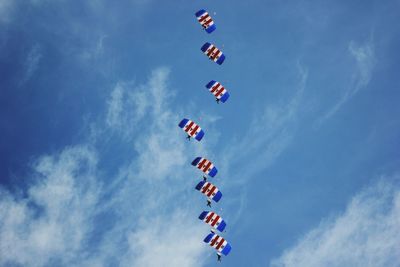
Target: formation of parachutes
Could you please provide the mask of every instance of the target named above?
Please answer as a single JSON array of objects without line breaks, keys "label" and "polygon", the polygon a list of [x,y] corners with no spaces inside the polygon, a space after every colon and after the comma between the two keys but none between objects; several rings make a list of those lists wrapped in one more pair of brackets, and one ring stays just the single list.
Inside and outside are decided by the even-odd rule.
[{"label": "formation of parachutes", "polygon": [[[211,232],[202,240],[207,244],[217,250],[218,260],[221,260],[221,256],[223,255],[227,256],[231,250],[231,245],[222,237],[216,233],[216,231],[223,232],[227,225],[220,215],[213,211],[203,211],[199,217],[200,220],[212,227]],[[218,172],[218,171],[214,164],[209,160],[203,157],[196,157],[191,164],[196,167],[204,173],[204,179],[195,186],[195,189],[207,197],[207,206],[211,208],[212,201],[218,202],[222,199],[222,194],[218,187],[212,183],[207,181],[207,176],[214,177]],[[205,133],[199,125],[190,119],[185,118],[180,121],[179,126],[182,130],[186,132],[188,140],[189,139],[193,138],[200,142],[205,134]],[[215,80],[212,80],[204,86],[213,94],[218,104],[220,102],[225,103],[228,99],[230,95],[223,85]],[[221,66],[225,60],[225,56],[222,51],[212,44],[207,42],[201,47],[201,51],[211,60]],[[203,9],[195,13],[198,21],[207,33],[213,33],[216,29],[216,25],[208,12]]]}]

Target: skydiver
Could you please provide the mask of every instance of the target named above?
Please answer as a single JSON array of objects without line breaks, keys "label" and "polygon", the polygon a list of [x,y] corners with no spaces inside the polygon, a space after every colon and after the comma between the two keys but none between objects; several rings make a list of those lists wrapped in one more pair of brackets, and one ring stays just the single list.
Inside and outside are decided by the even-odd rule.
[{"label": "skydiver", "polygon": [[191,136],[189,135],[188,134],[186,138],[190,141],[191,140]]},{"label": "skydiver", "polygon": [[207,206],[211,208],[211,200],[209,199],[207,199]]},{"label": "skydiver", "polygon": [[206,182],[207,181],[207,177],[205,176],[203,176],[203,181]]},{"label": "skydiver", "polygon": [[217,98],[216,101],[218,105],[220,103],[220,99]]},{"label": "skydiver", "polygon": [[217,261],[221,262],[221,257],[222,259],[221,255],[222,254],[217,253]]}]

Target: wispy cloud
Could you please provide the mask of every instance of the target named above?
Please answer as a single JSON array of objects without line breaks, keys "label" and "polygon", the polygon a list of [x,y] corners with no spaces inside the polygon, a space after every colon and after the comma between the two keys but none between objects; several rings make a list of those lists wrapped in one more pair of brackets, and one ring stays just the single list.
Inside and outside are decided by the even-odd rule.
[{"label": "wispy cloud", "polygon": [[[152,72],[147,83],[136,86],[132,85],[117,87],[113,90],[109,110],[116,114],[111,121],[120,123],[107,123],[111,131],[117,130],[121,133],[129,133],[130,139],[126,138],[127,142],[133,142],[133,148],[137,153],[137,157],[121,167],[110,186],[112,192],[105,192],[111,196],[105,208],[119,211],[114,215],[121,218],[118,223],[108,231],[104,238],[99,258],[109,255],[121,254],[120,248],[124,247],[122,266],[202,266],[206,248],[201,241],[205,232],[201,224],[194,223],[197,213],[188,204],[195,195],[188,193],[188,188],[193,188],[196,181],[187,178],[191,175],[190,168],[183,167],[188,164],[187,155],[194,154],[194,146],[186,146],[184,136],[176,125],[179,120],[178,111],[172,109],[170,104],[171,90],[167,88],[169,70],[165,68],[160,68]],[[120,246],[111,246],[118,243]]]},{"label": "wispy cloud", "polygon": [[97,34],[95,35],[99,35],[96,40],[96,41],[89,44],[88,43],[88,47],[81,52],[81,56],[83,60],[88,61],[92,64],[95,64],[92,62],[94,62],[104,54],[105,46],[105,41],[108,37],[107,35],[103,34]]},{"label": "wispy cloud", "polygon": [[233,162],[232,165],[235,166],[235,162],[239,162],[251,158],[251,161],[246,163],[246,170],[239,172],[245,177],[251,177],[256,173],[270,166],[290,144],[293,137],[294,137],[297,125],[297,120],[301,102],[306,85],[308,74],[307,70],[298,63],[298,78],[297,87],[293,96],[287,103],[279,104],[272,106],[268,106],[261,112],[261,116],[256,116],[249,127],[249,130],[237,145],[230,150],[227,154],[229,158],[225,162]]},{"label": "wispy cloud", "polygon": [[[0,241],[1,247],[0,264],[4,265],[17,263],[27,266],[41,266],[54,263],[59,266],[79,265],[84,266],[103,266],[107,265],[124,266],[203,266],[207,247],[201,242],[207,231],[196,218],[201,209],[195,210],[189,203],[197,197],[193,188],[196,181],[189,179],[191,168],[182,167],[188,163],[187,155],[195,154],[195,143],[186,143],[184,136],[177,127],[178,115],[169,103],[170,91],[167,87],[169,69],[161,68],[152,72],[147,83],[135,87],[120,81],[112,90],[108,103],[108,115],[104,122],[95,126],[98,140],[87,144],[74,146],[54,155],[41,157],[34,168],[35,183],[29,188],[27,197],[16,198],[4,189],[0,202]],[[108,161],[96,148],[97,141],[103,140],[112,131],[117,131],[118,135],[117,139],[127,145],[131,143],[136,155],[119,164],[118,171],[109,178],[103,177],[102,173],[105,169],[98,165],[98,161]],[[143,98],[136,99],[131,97],[137,94],[143,94]],[[130,116],[135,114],[136,118],[131,120]],[[129,90],[124,90],[125,86],[129,86]],[[133,135],[124,135],[125,131]]]},{"label": "wispy cloud", "polygon": [[219,166],[229,178],[229,183],[223,184],[224,188],[229,188],[231,192],[231,196],[227,204],[236,210],[235,216],[230,218],[231,225],[236,223],[247,204],[247,193],[244,184],[255,177],[259,173],[267,169],[278,160],[278,159],[291,144],[298,128],[299,114],[301,111],[301,103],[306,86],[308,77],[308,70],[299,63],[297,65],[298,75],[293,96],[286,102],[276,104],[272,106],[268,106],[262,111],[260,116],[255,115],[245,135],[231,141],[232,145],[219,156],[222,161]]},{"label": "wispy cloud", "polygon": [[40,46],[36,44],[31,49],[24,63],[24,74],[21,80],[20,81],[20,86],[28,81],[29,81],[36,71],[38,69],[40,61],[42,57]]},{"label": "wispy cloud", "polygon": [[[118,137],[123,136],[120,142],[133,143],[132,149],[137,152],[136,156],[124,160],[119,164],[118,171],[109,178],[102,178],[103,168],[98,165],[99,158],[103,161],[110,160],[99,153],[97,147],[98,142],[92,140],[87,144],[74,146],[59,153],[39,158],[33,169],[34,184],[28,189],[26,197],[15,197],[3,188],[0,201],[0,265],[17,264],[28,266],[42,266],[48,264],[63,266],[80,265],[85,266],[103,266],[111,264],[121,266],[202,266],[207,248],[201,241],[207,231],[196,218],[201,209],[195,212],[187,200],[195,196],[191,189],[197,181],[188,179],[191,168],[183,168],[188,162],[187,155],[195,154],[195,143],[186,143],[184,135],[177,126],[179,115],[169,105],[170,91],[167,87],[169,69],[161,68],[152,72],[148,81],[142,85],[134,86],[130,83],[119,82],[110,93],[107,116],[104,122],[95,126],[98,140],[102,140],[112,131],[117,131]],[[123,132],[136,133],[135,137]]]},{"label": "wispy cloud", "polygon": [[[169,216],[155,216],[149,220],[141,223],[136,231],[131,233],[128,237],[130,252],[130,256],[125,259],[125,265],[130,267],[129,263],[135,262],[135,266],[200,266],[204,264],[204,245],[194,233],[198,232],[198,226],[192,223],[187,223],[190,214],[185,214],[185,211],[178,210]],[[174,227],[166,227],[166,222],[173,222]]]},{"label": "wispy cloud", "polygon": [[121,128],[124,124],[124,120],[122,112],[123,110],[123,104],[125,91],[122,84],[117,84],[115,88],[113,90],[111,94],[111,96],[108,102],[108,106],[106,118],[106,123],[108,127],[115,128]]},{"label": "wispy cloud", "polygon": [[154,122],[158,128],[160,123],[165,123],[166,117],[172,116],[170,109],[163,110],[168,103],[171,93],[166,88],[167,77],[169,76],[169,70],[166,68],[160,68],[153,72],[147,84],[137,85],[133,82],[118,82],[115,86],[107,103],[107,109],[106,124],[109,129],[130,136],[136,132],[136,126],[137,128],[139,123],[146,117],[150,115]]},{"label": "wispy cloud", "polygon": [[375,61],[374,54],[374,49],[372,41],[370,41],[363,45],[358,45],[352,41],[349,45],[349,50],[351,54],[355,59],[357,63],[359,74],[359,76],[356,82],[356,88],[360,88],[365,86],[369,83],[373,69]]},{"label": "wispy cloud", "polygon": [[0,209],[0,265],[4,266],[18,264],[25,266],[43,266],[53,259],[61,265],[71,265],[75,264],[84,257],[85,238],[93,229],[92,221],[99,195],[99,188],[96,182],[96,167],[97,161],[95,153],[85,147],[66,148],[60,155],[40,157],[34,167],[34,176],[39,182],[30,187],[26,197],[12,195],[3,189],[1,190]]},{"label": "wispy cloud", "polygon": [[283,266],[288,267],[293,266],[300,267],[304,266],[311,267],[324,266],[328,267],[341,266],[369,267],[380,266],[394,267],[399,265],[400,253],[400,188],[398,184],[398,178],[395,179],[385,179],[376,185],[366,189],[354,197],[343,214],[335,217],[324,220],[319,226],[308,233],[293,247],[284,252],[282,256],[271,263],[271,266]]},{"label": "wispy cloud", "polygon": [[355,61],[357,66],[353,74],[352,81],[351,83],[344,92],[339,101],[331,108],[320,118],[317,120],[316,125],[319,125],[331,117],[347,102],[362,89],[366,87],[370,82],[373,70],[375,64],[375,60],[373,40],[372,39],[367,42],[361,45],[356,44],[354,41],[350,41],[348,48],[349,53]]}]

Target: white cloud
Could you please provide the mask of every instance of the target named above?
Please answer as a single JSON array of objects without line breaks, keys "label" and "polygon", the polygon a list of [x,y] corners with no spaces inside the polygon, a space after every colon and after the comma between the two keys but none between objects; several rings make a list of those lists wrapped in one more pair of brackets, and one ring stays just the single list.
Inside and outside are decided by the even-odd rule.
[{"label": "white cloud", "polygon": [[280,258],[272,262],[271,266],[283,266],[288,267],[293,266],[300,267],[304,266],[311,267],[323,266],[330,267],[342,267],[346,266],[357,267],[373,267],[377,266],[394,267],[399,266],[400,252],[400,189],[398,185],[392,182],[385,181],[378,184],[367,189],[356,196],[352,200],[344,213],[336,217],[325,220],[319,226],[308,233],[293,247],[284,252]]},{"label": "white cloud", "polygon": [[249,130],[239,143],[227,153],[228,157],[225,162],[230,162],[235,167],[235,162],[239,162],[251,158],[252,160],[246,163],[247,167],[240,172],[242,177],[251,177],[256,173],[270,166],[290,144],[294,136],[297,124],[298,113],[308,77],[308,71],[298,64],[297,64],[299,79],[295,93],[291,99],[286,103],[273,106],[267,106],[260,116],[256,116],[249,127]]},{"label": "white cloud", "polygon": [[41,181],[34,184],[28,191],[27,197],[13,197],[9,192],[2,190],[0,202],[0,265],[4,266],[15,263],[25,266],[43,266],[52,259],[56,259],[63,265],[76,264],[82,256],[82,249],[85,243],[85,239],[92,229],[91,221],[98,198],[98,188],[95,181],[95,170],[97,162],[95,154],[87,148],[83,147],[66,148],[59,156],[45,156],[40,158],[34,167],[36,179]]},{"label": "white cloud", "polygon": [[297,65],[298,75],[294,91],[294,95],[286,102],[277,104],[273,106],[268,106],[262,111],[260,116],[255,115],[253,120],[244,136],[231,141],[236,146],[231,146],[218,158],[223,160],[218,164],[219,168],[225,171],[225,176],[229,178],[229,183],[222,183],[223,187],[231,189],[231,194],[227,204],[237,211],[234,215],[230,217],[230,225],[235,224],[240,217],[247,204],[247,194],[245,185],[259,173],[266,170],[278,160],[278,159],[291,144],[295,136],[298,125],[298,118],[302,100],[308,77],[308,70],[298,63]]},{"label": "white cloud", "polygon": [[[186,144],[185,136],[177,126],[178,116],[169,103],[170,90],[167,89],[168,69],[162,68],[154,71],[147,82],[142,86],[133,87],[121,81],[110,94],[108,115],[104,123],[95,126],[98,140],[102,140],[109,135],[109,131],[118,131],[124,138],[118,142],[133,143],[132,149],[136,149],[138,155],[119,165],[119,171],[111,177],[107,178],[102,177],[103,168],[97,164],[101,155],[94,149],[89,149],[93,144],[67,148],[59,154],[41,157],[34,166],[34,183],[27,191],[27,197],[15,197],[9,192],[3,189],[0,200],[0,265],[20,264],[26,266],[42,266],[46,265],[69,266],[202,266],[207,252],[213,252],[201,241],[207,233],[207,228],[196,218],[202,210],[200,206],[195,210],[190,202],[201,197],[193,188],[197,180],[188,178],[192,169],[186,156],[194,153],[197,144],[193,142]],[[129,116],[136,114],[136,109],[143,110],[132,122]],[[133,96],[137,94],[145,96],[137,100]],[[125,130],[133,135],[124,135]]]},{"label": "white cloud", "polygon": [[338,102],[330,109],[319,119],[317,120],[316,125],[319,125],[331,117],[347,102],[362,89],[366,87],[370,82],[373,70],[375,64],[374,47],[372,40],[371,40],[362,45],[357,45],[354,41],[350,42],[348,50],[350,54],[354,59],[356,63],[357,67],[354,73],[351,85],[346,89]]},{"label": "white cloud", "polygon": [[98,65],[98,60],[104,55],[105,49],[105,41],[108,37],[107,35],[103,34],[93,31],[93,35],[97,37],[93,37],[94,41],[93,41],[91,37],[90,39],[87,43],[87,47],[84,47],[80,55],[81,55],[81,59],[86,63],[91,65],[95,64]]},{"label": "white cloud", "polygon": [[36,44],[31,49],[24,63],[24,69],[25,73],[20,81],[20,85],[24,84],[25,82],[29,81],[38,68],[42,57],[40,46]]},{"label": "white cloud", "polygon": [[106,118],[106,123],[108,127],[117,128],[121,127],[123,124],[122,118],[123,104],[125,91],[122,85],[121,84],[117,84],[115,88],[113,90],[111,94],[110,98],[108,102],[108,110]]},{"label": "white cloud", "polygon": [[137,130],[138,124],[144,117],[148,118],[151,115],[150,123],[154,124],[152,128],[156,127],[162,130],[166,127],[159,127],[162,125],[166,126],[166,119],[172,119],[172,111],[168,105],[168,102],[171,94],[167,89],[167,79],[169,75],[169,70],[166,68],[160,68],[152,72],[148,82],[142,85],[136,85],[132,82],[118,82],[112,92],[108,104],[106,120],[106,124],[110,130],[119,132],[121,134],[128,136],[132,136]]},{"label": "white cloud", "polygon": [[[119,173],[111,187],[119,193],[113,195],[110,205],[121,212],[120,216],[129,216],[117,224],[104,239],[102,255],[109,253],[110,244],[114,243],[123,244],[126,248],[121,266],[201,266],[207,247],[202,243],[202,239],[206,234],[200,223],[196,223],[196,216],[202,211],[200,206],[197,212],[189,205],[190,199],[196,197],[196,193],[193,188],[197,180],[189,179],[191,171],[187,156],[194,153],[196,143],[191,142],[192,148],[185,147],[185,136],[178,127],[179,117],[169,104],[171,94],[167,86],[169,70],[165,68],[160,68],[152,72],[148,82],[143,85],[134,87],[130,85],[129,89],[124,90],[125,97],[121,97],[122,101],[115,101],[121,106],[125,106],[124,111],[115,120],[124,122],[117,124],[109,124],[111,130],[116,130],[122,133],[130,133],[131,140],[134,144],[133,148],[138,153],[137,157],[125,166],[121,166]],[[111,104],[109,111],[115,109]],[[137,132],[141,134],[132,139]]]},{"label": "white cloud", "polygon": [[[204,264],[204,249],[205,245],[199,240],[198,236],[205,233],[196,225],[187,221],[195,221],[195,218],[189,219],[192,215],[181,211],[176,211],[175,213],[165,217],[155,216],[140,225],[137,230],[128,236],[129,244],[131,251],[131,258],[127,258],[125,263],[128,267],[130,262],[134,262],[134,266],[146,266],[153,267],[164,266],[168,267],[183,266],[200,266]],[[175,226],[166,226],[166,223],[171,223]]]},{"label": "white cloud", "polygon": [[365,44],[359,46],[354,42],[350,42],[349,46],[349,50],[351,54],[355,59],[358,67],[359,76],[358,76],[356,84],[356,88],[360,88],[365,86],[369,83],[373,69],[375,61],[374,54],[374,49],[372,41],[370,41]]}]

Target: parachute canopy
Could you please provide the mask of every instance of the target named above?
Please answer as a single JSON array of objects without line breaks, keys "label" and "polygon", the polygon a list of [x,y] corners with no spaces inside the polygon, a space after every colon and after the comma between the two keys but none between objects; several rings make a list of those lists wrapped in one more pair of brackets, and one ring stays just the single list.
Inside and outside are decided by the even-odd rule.
[{"label": "parachute canopy", "polygon": [[204,135],[204,131],[201,129],[199,125],[188,119],[184,118],[179,124],[179,127],[183,129],[190,137],[193,137],[200,142]]},{"label": "parachute canopy", "polygon": [[205,158],[199,157],[198,157],[194,159],[191,164],[210,176],[213,177],[217,174],[218,170],[217,169],[213,164],[212,162]]},{"label": "parachute canopy", "polygon": [[222,102],[222,103],[226,102],[226,101],[229,97],[230,96],[226,89],[218,82],[213,80],[211,80],[206,86],[209,90],[216,98],[217,100]]},{"label": "parachute canopy", "polygon": [[226,225],[225,221],[219,215],[214,212],[210,211],[203,211],[198,218],[208,224],[222,233],[226,226]]},{"label": "parachute canopy", "polygon": [[204,242],[208,244],[212,247],[216,249],[219,254],[222,254],[226,256],[230,253],[231,249],[231,247],[230,245],[225,239],[218,235],[214,233],[211,233],[205,237]]},{"label": "parachute canopy", "polygon": [[225,56],[222,52],[221,50],[220,50],[215,46],[214,45],[207,42],[200,48],[207,57],[215,62],[220,65],[224,62],[225,58]]},{"label": "parachute canopy", "polygon": [[206,10],[204,10],[202,9],[195,13],[195,15],[197,18],[197,19],[207,33],[212,33],[216,28],[216,27],[213,20]]},{"label": "parachute canopy", "polygon": [[200,181],[195,188],[209,198],[217,202],[221,199],[222,195],[222,194],[216,186],[209,182],[204,181]]}]

